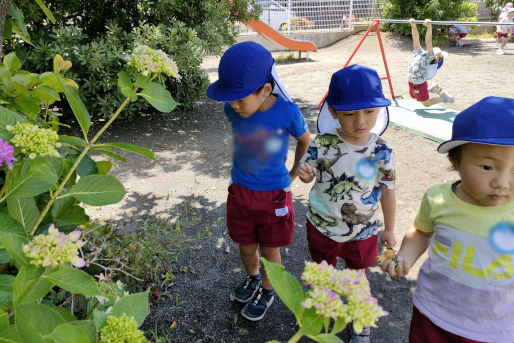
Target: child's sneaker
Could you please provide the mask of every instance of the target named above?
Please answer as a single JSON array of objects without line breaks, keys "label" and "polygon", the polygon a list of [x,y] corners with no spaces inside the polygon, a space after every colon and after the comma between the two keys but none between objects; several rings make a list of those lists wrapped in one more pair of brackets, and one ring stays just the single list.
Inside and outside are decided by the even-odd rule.
[{"label": "child's sneaker", "polygon": [[235,300],[242,303],[248,303],[254,296],[259,288],[261,281],[261,275],[260,273],[254,276],[247,275],[245,280],[230,294],[230,300],[233,301]]},{"label": "child's sneaker", "polygon": [[355,332],[352,324],[350,324],[350,334],[351,338],[349,342],[350,343],[369,343],[370,341],[370,327],[364,327],[361,333],[357,333]]},{"label": "child's sneaker", "polygon": [[434,93],[440,95],[442,91],[441,87],[436,83],[432,85],[428,88],[428,90],[429,92]]},{"label": "child's sneaker", "polygon": [[441,94],[440,94],[445,104],[446,103],[454,103],[454,97],[444,91],[442,91]]},{"label": "child's sneaker", "polygon": [[500,49],[496,50],[496,54],[499,55],[504,55],[504,51],[503,50],[499,48]]},{"label": "child's sneaker", "polygon": [[245,318],[251,321],[256,321],[261,320],[264,316],[267,310],[273,302],[274,298],[274,291],[265,289],[261,286],[258,290],[254,297],[250,302],[245,305],[241,311],[241,315]]}]

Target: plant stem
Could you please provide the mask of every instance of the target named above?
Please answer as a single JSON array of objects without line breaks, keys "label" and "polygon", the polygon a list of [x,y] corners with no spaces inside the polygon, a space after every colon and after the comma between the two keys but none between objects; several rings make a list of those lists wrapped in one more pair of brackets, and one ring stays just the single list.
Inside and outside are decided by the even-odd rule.
[{"label": "plant stem", "polygon": [[303,334],[299,332],[296,332],[294,336],[289,339],[287,343],[295,343],[299,341],[302,336],[303,338]]},{"label": "plant stem", "polygon": [[118,108],[111,118],[109,119],[89,143],[89,146],[85,147],[72,166],[63,180],[59,185],[53,196],[50,199],[41,213],[37,221],[31,229],[30,234],[33,235],[51,207],[61,192],[76,169],[78,165],[82,160],[85,156],[91,149],[94,144],[107,128],[108,128],[121,112],[125,106],[129,103],[130,99],[128,96],[124,101]]}]

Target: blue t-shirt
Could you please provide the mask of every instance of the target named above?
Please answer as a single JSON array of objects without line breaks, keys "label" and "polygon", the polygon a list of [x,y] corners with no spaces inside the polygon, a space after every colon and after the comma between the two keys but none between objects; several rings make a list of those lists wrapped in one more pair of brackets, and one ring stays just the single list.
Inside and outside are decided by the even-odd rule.
[{"label": "blue t-shirt", "polygon": [[296,104],[287,101],[279,95],[274,105],[266,111],[258,112],[247,118],[243,118],[231,108],[229,103],[224,104],[225,113],[232,126],[234,139],[234,145],[233,164],[231,172],[232,182],[252,190],[264,191],[277,190],[290,186],[291,180],[285,164],[287,156],[290,135],[296,138],[304,134],[307,130],[307,125]]}]

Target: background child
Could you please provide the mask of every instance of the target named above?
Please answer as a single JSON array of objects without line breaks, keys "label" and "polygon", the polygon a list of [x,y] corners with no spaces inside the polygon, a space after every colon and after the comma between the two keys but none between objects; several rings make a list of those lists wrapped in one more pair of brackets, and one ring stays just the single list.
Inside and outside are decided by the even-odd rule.
[{"label": "background child", "polygon": [[450,41],[455,43],[456,47],[457,46],[463,47],[463,42],[460,40],[463,38],[467,35],[467,29],[462,25],[454,24],[456,25],[450,25],[448,29],[448,37]]},{"label": "background child", "polygon": [[[436,72],[442,65],[447,54],[436,47],[432,47],[432,25],[427,18],[423,24],[427,29],[425,39],[426,47],[426,51],[422,49],[418,30],[414,19],[410,19],[414,55],[409,62],[408,75],[409,87],[410,95],[425,106],[430,106],[441,102],[450,103],[454,103],[454,98],[439,87],[436,83],[429,88],[427,81],[435,76]],[[438,97],[430,98],[429,92],[437,93]]]},{"label": "background child", "polygon": [[501,25],[507,23],[512,23],[514,16],[514,8],[510,8],[500,14],[499,18],[496,33],[497,31],[497,38],[500,44],[496,54],[500,55],[504,55],[504,50],[507,43],[509,32],[511,32],[512,26],[508,25]]},{"label": "background child", "polygon": [[[396,202],[394,189],[395,175],[395,162],[392,150],[380,136],[386,129],[388,122],[387,106],[392,102],[383,96],[381,81],[375,70],[364,66],[351,65],[333,74],[331,80],[327,97],[321,108],[318,123],[319,133],[311,144],[298,169],[298,175],[303,182],[311,182],[316,174],[316,180],[309,194],[309,210],[307,214],[307,236],[310,253],[313,261],[319,263],[324,260],[335,267],[338,257],[344,258],[347,268],[356,269],[363,269],[375,264],[378,253],[377,234],[380,225],[378,219],[378,202],[380,201],[384,218],[385,228],[381,237],[382,244],[395,245],[394,226]],[[369,326],[359,334],[352,330],[352,343],[369,342]]]},{"label": "background child", "polygon": [[513,342],[514,336],[514,195],[514,98],[488,97],[473,105],[456,116],[453,124],[452,139],[441,144],[437,151],[441,153],[448,153],[448,157],[461,179],[433,186],[426,191],[412,229],[406,233],[395,261],[385,261],[381,267],[393,276],[407,275],[411,267],[428,247],[430,256],[421,267],[413,300],[414,306],[409,339],[410,343],[433,342],[443,343],[476,342]]},{"label": "background child", "polygon": [[[232,126],[234,138],[234,156],[227,202],[227,225],[230,237],[239,245],[241,258],[248,277],[231,293],[231,298],[246,304],[241,311],[242,316],[252,321],[261,320],[274,298],[274,291],[265,273],[261,276],[259,271],[260,259],[259,251],[269,261],[281,264],[280,247],[292,243],[294,224],[294,211],[290,186],[300,159],[306,151],[310,142],[310,137],[305,120],[280,83],[274,71],[274,61],[270,53],[262,46],[253,42],[244,42],[231,46],[221,58],[218,71],[219,80],[210,85],[206,95],[216,100],[225,101],[224,108],[225,113]],[[290,134],[297,140],[294,164],[289,173],[285,165]]]}]

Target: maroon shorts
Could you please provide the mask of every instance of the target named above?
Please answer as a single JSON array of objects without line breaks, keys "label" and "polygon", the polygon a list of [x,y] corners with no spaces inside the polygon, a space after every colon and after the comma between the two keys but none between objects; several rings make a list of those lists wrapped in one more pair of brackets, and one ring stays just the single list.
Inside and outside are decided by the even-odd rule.
[{"label": "maroon shorts", "polygon": [[459,336],[449,332],[437,326],[425,316],[415,307],[413,307],[413,312],[410,326],[409,339],[409,343],[425,343],[429,342],[446,343],[484,343]]},{"label": "maroon shorts", "polygon": [[497,33],[497,37],[500,38],[505,37],[503,38],[508,38],[508,33]]},{"label": "maroon shorts", "polygon": [[424,83],[416,85],[410,82],[409,83],[409,90],[411,97],[415,98],[418,101],[425,101],[429,99],[429,95],[427,82],[425,81]]},{"label": "maroon shorts", "polygon": [[460,38],[463,38],[467,36],[467,32],[465,33],[459,33]]},{"label": "maroon shorts", "polygon": [[326,236],[316,229],[312,223],[307,219],[306,224],[308,245],[312,260],[317,263],[321,263],[324,259],[330,265],[335,266],[337,262],[337,257],[341,257],[345,260],[346,268],[353,269],[363,269],[371,266],[375,264],[378,255],[377,236],[375,235],[366,239],[358,241],[342,242],[337,242]]},{"label": "maroon shorts", "polygon": [[267,247],[281,247],[292,243],[294,228],[294,209],[292,199],[292,194],[283,190],[265,191],[257,191],[251,190],[236,184],[231,184],[228,189],[227,208],[227,225],[229,234],[233,241],[241,245],[250,245],[257,244]]}]

